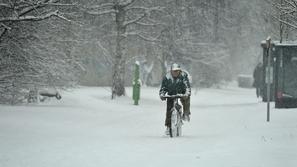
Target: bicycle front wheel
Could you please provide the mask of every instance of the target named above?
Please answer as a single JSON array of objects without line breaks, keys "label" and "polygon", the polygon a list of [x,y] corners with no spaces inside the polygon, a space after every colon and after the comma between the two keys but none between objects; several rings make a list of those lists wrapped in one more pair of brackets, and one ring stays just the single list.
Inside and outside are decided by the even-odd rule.
[{"label": "bicycle front wheel", "polygon": [[179,124],[179,118],[180,120],[178,112],[176,109],[173,109],[171,115],[171,120],[170,133],[170,137],[175,137],[180,136],[181,130],[181,126]]}]

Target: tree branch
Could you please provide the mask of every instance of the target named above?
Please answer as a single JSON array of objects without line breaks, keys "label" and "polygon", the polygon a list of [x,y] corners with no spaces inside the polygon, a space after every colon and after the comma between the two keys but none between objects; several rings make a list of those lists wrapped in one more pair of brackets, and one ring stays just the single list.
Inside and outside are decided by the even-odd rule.
[{"label": "tree branch", "polygon": [[167,26],[167,24],[158,22],[159,21],[154,20],[150,18],[145,19],[149,22],[151,23],[136,22],[136,24],[144,26],[155,26],[160,25]]},{"label": "tree branch", "polygon": [[293,28],[297,29],[297,26],[290,23],[286,21],[279,19],[280,22],[289,26]]},{"label": "tree branch", "polygon": [[8,26],[2,23],[0,25],[4,27],[6,29],[11,30],[11,27]]},{"label": "tree branch", "polygon": [[75,6],[79,3],[68,4],[60,3],[44,3],[41,5],[45,5],[58,6]]},{"label": "tree branch", "polygon": [[4,29],[1,33],[0,31],[0,42],[1,44],[1,39],[7,30],[5,27]]},{"label": "tree branch", "polygon": [[293,28],[297,29],[297,26],[290,23],[281,19],[276,17],[277,16],[272,16],[272,17],[282,23],[292,27]]},{"label": "tree branch", "polygon": [[130,0],[130,2],[128,2],[125,4],[120,4],[124,7],[125,7],[129,6],[135,2],[137,0]]},{"label": "tree branch", "polygon": [[101,15],[115,13],[117,12],[117,10],[111,9],[110,10],[98,12],[99,11],[84,11],[87,13],[91,15]]},{"label": "tree branch", "polygon": [[134,19],[127,21],[126,20],[123,24],[124,27],[125,25],[125,27],[129,25],[137,22],[144,18],[146,15],[146,13],[145,13],[140,16]]},{"label": "tree branch", "polygon": [[40,0],[42,1],[39,1],[35,4],[31,5],[33,6],[29,6],[25,8],[19,12],[19,16],[22,16],[38,8],[40,8],[48,5],[45,4],[48,3],[52,3],[50,4],[56,3],[60,0]]},{"label": "tree branch", "polygon": [[165,24],[159,23],[146,23],[140,22],[136,22],[134,23],[142,26],[154,26],[163,25]]},{"label": "tree branch", "polygon": [[50,17],[55,16],[62,18],[65,18],[61,16],[58,11],[53,11],[55,12],[51,12],[44,15],[38,16],[29,16],[13,17],[4,17],[0,18],[0,22],[15,21],[37,21],[46,19]]},{"label": "tree branch", "polygon": [[114,60],[113,60],[111,55],[109,51],[105,48],[103,46],[100,41],[97,41],[97,43],[99,47],[102,51],[103,52],[103,56],[106,62],[109,62],[107,63],[112,64]]},{"label": "tree branch", "polygon": [[126,33],[125,32],[124,37],[133,36],[135,36],[145,41],[152,42],[160,42],[160,39],[159,41],[157,36],[156,38],[146,37],[144,36],[139,33],[133,32],[128,32],[130,33]]},{"label": "tree branch", "polygon": [[292,2],[295,4],[296,8],[297,6],[297,2],[295,1]]},{"label": "tree branch", "polygon": [[291,2],[287,0],[284,1],[292,7],[295,8],[297,7]]},{"label": "tree branch", "polygon": [[[127,10],[132,9],[139,9],[144,10],[144,13],[138,17],[132,20],[128,21],[127,20],[124,24],[124,26],[129,26],[127,25],[133,24],[138,22],[145,17],[149,15],[150,15],[151,12],[155,10],[161,10],[162,8],[158,6],[159,7],[153,7],[149,8],[143,7],[132,7],[127,9]],[[143,23],[142,25],[144,25]]]},{"label": "tree branch", "polygon": [[105,4],[90,6],[92,7],[82,7],[85,9],[100,9],[108,7],[113,7],[114,5],[114,3],[103,3]]},{"label": "tree branch", "polygon": [[12,6],[8,4],[4,3],[0,3],[0,7],[11,8],[12,8]]},{"label": "tree branch", "polygon": [[127,8],[127,10],[143,10],[147,12],[156,11],[164,12],[165,7],[155,6],[157,7],[148,7],[138,6],[135,6]]}]

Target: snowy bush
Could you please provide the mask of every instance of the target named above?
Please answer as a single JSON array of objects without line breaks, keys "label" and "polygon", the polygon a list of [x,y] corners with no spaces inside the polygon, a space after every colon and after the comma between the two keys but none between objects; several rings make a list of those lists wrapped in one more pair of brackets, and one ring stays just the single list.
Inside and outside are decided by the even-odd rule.
[{"label": "snowy bush", "polygon": [[[9,30],[4,31],[0,31],[0,103],[11,104],[15,104],[25,102],[29,95],[30,90],[37,90],[41,87],[67,87],[71,86],[78,81],[80,76],[83,72],[83,68],[80,63],[80,59],[75,56],[72,52],[72,46],[71,39],[73,39],[73,35],[69,32],[70,30],[69,25],[58,19],[52,18],[49,20],[39,21],[47,18],[42,16],[43,7],[39,10],[39,6],[37,5],[35,10],[29,13],[29,15],[34,15],[34,17],[14,17],[12,9],[5,9],[6,14],[0,14],[3,19],[15,19],[15,22],[11,22],[9,25]],[[29,10],[31,6],[27,5]],[[68,37],[68,41],[64,40]],[[7,16],[12,15],[12,17]]]}]

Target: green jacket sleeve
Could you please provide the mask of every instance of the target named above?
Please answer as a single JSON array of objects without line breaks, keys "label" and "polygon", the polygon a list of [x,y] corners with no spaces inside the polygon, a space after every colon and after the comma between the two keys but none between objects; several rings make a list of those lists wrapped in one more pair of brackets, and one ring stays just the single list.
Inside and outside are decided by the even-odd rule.
[{"label": "green jacket sleeve", "polygon": [[167,93],[168,93],[167,79],[166,76],[165,76],[162,81],[161,87],[159,93],[160,96],[162,96],[166,94]]},{"label": "green jacket sleeve", "polygon": [[185,72],[184,78],[184,82],[183,80],[186,89],[185,94],[189,96],[191,95],[191,88],[188,76]]}]

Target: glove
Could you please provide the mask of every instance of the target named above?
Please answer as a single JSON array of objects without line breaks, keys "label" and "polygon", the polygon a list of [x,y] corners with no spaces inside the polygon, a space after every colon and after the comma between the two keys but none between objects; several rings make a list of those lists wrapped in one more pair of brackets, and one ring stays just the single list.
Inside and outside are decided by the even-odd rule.
[{"label": "glove", "polygon": [[187,94],[177,94],[179,97],[180,95],[183,100],[187,100],[189,97],[189,95]]},{"label": "glove", "polygon": [[160,99],[163,101],[167,99],[163,96],[165,95],[160,95]]}]

